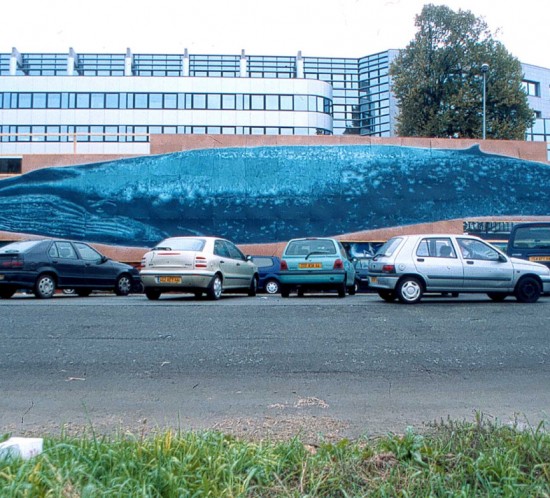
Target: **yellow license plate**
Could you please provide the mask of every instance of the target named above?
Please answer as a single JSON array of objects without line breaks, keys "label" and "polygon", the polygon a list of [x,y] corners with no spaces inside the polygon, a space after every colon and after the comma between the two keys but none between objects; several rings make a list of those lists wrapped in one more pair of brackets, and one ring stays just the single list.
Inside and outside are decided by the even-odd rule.
[{"label": "yellow license plate", "polygon": [[534,262],[541,261],[550,261],[550,256],[532,256],[528,258],[531,261],[536,261]]},{"label": "yellow license plate", "polygon": [[159,283],[165,283],[176,284],[180,284],[182,280],[181,277],[177,276],[162,276],[160,277],[159,278]]},{"label": "yellow license plate", "polygon": [[320,263],[299,263],[298,266],[299,269],[315,269],[322,268],[322,264]]},{"label": "yellow license plate", "polygon": [[369,279],[370,283],[375,284],[379,281],[378,280],[377,277],[369,277]]}]

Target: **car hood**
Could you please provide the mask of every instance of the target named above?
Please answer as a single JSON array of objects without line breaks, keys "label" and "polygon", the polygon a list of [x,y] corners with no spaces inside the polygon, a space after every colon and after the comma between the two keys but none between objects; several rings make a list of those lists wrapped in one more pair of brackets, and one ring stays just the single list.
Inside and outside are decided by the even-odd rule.
[{"label": "car hood", "polygon": [[512,257],[509,257],[514,267],[514,269],[526,271],[534,271],[541,274],[545,274],[550,275],[550,269],[544,265],[539,263],[521,259]]}]

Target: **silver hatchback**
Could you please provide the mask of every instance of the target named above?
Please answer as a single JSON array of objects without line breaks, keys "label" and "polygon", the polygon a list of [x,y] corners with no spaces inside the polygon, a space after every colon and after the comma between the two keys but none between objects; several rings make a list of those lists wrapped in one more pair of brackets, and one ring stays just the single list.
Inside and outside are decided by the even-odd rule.
[{"label": "silver hatchback", "polygon": [[147,298],[157,300],[164,292],[183,292],[194,293],[198,299],[204,292],[209,299],[218,300],[223,292],[244,292],[251,296],[256,296],[258,281],[258,270],[251,258],[246,256],[230,241],[214,237],[173,237],[164,240],[143,256],[140,274]]},{"label": "silver hatchback", "polygon": [[488,243],[476,237],[463,235],[446,234],[440,235],[426,234],[397,236],[387,241],[379,250],[369,264],[368,274],[369,280],[369,287],[377,291],[381,298],[387,301],[397,300],[406,304],[418,303],[425,293],[485,293],[494,301],[501,301],[513,294],[519,302],[535,303],[542,294],[550,292],[550,269],[540,264],[509,257]]}]

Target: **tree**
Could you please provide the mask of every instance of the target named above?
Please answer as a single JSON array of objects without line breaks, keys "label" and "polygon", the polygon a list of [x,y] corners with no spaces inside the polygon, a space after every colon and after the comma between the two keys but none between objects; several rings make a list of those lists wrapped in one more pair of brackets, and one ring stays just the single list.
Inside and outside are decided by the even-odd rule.
[{"label": "tree", "polygon": [[534,117],[522,85],[523,72],[519,60],[511,55],[500,42],[494,40],[485,22],[469,11],[459,10],[455,12],[448,7],[429,4],[423,7],[421,14],[416,16],[415,25],[419,28],[414,39],[396,58],[390,68],[393,84],[392,89],[400,104],[400,114],[397,119],[397,133],[402,136],[415,136],[469,138],[482,138],[482,101],[483,83],[482,64],[489,64],[489,70],[486,74],[486,138],[523,140],[527,128],[532,126]]}]

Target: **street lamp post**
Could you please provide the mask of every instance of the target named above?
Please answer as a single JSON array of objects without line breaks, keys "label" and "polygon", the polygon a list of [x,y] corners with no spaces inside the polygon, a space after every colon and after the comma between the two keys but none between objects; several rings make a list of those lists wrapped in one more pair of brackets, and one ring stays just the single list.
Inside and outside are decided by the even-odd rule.
[{"label": "street lamp post", "polygon": [[482,137],[484,141],[486,138],[486,75],[489,70],[489,66],[486,62],[481,65],[481,71],[483,75],[483,83],[482,106]]}]

